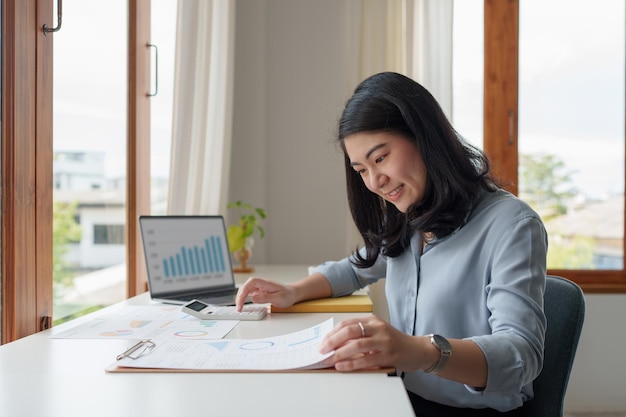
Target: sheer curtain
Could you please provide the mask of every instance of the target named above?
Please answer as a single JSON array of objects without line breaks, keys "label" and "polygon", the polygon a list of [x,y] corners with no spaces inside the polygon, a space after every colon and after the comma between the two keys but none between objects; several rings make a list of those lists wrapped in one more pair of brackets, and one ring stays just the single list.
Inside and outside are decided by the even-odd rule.
[{"label": "sheer curtain", "polygon": [[408,30],[412,32],[412,45],[408,45],[410,57],[407,61],[407,74],[418,81],[433,94],[438,101],[448,118],[452,119],[452,46],[453,6],[454,0],[415,0],[412,5],[413,10],[409,10],[408,18],[412,20]]},{"label": "sheer curtain", "polygon": [[[384,1],[352,0],[349,5],[351,19],[348,24],[351,60],[350,91],[366,77],[382,71],[395,71],[406,75],[416,80],[429,90],[438,101],[446,115],[451,119],[452,99],[452,32],[453,0],[388,0]],[[373,302],[375,315],[389,321],[388,309],[384,288],[384,279],[369,287],[369,291]],[[347,223],[346,251],[353,250],[360,237],[350,217]]]},{"label": "sheer curtain", "polygon": [[453,0],[389,0],[383,1],[353,0],[349,3],[351,20],[348,25],[352,68],[350,80],[352,90],[364,78],[382,71],[395,71],[406,75],[418,81],[432,93],[439,102],[447,116],[451,118],[452,88],[452,36]]},{"label": "sheer curtain", "polygon": [[350,63],[351,72],[349,81],[351,90],[362,80],[376,73],[384,71],[391,71],[406,73],[407,43],[410,41],[406,33],[406,0],[398,0],[372,1],[366,0],[352,0],[349,4],[350,10],[348,14],[351,18],[348,25],[350,48]]},{"label": "sheer curtain", "polygon": [[185,0],[178,3],[174,86],[174,102],[168,207],[167,214],[216,214],[224,211],[227,199],[231,145],[234,38],[234,12],[235,2],[215,0]]}]

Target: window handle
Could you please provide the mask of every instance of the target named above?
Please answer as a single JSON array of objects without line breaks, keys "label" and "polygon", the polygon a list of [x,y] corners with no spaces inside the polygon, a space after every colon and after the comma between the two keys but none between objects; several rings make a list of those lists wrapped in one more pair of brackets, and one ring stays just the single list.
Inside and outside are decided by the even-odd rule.
[{"label": "window handle", "polygon": [[509,145],[513,145],[514,143],[515,127],[515,113],[513,110],[509,110],[508,113],[508,143]]},{"label": "window handle", "polygon": [[40,319],[39,331],[41,331],[49,329],[52,327],[52,317],[48,316],[42,316]]},{"label": "window handle", "polygon": [[48,33],[56,32],[60,30],[62,22],[62,0],[57,0],[57,26],[53,28],[48,27],[46,23],[43,26],[43,32],[46,37]]},{"label": "window handle", "polygon": [[156,45],[148,43],[146,47],[152,48],[154,49],[155,63],[155,88],[154,93],[150,92],[149,91],[147,95],[150,97],[153,97],[157,95],[158,91],[158,49]]}]

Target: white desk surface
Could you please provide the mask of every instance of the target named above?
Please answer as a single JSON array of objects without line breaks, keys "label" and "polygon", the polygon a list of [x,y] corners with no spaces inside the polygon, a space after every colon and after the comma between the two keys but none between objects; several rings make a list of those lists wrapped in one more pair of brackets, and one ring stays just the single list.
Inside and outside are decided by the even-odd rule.
[{"label": "white desk surface", "polygon": [[[129,340],[75,339],[49,339],[50,335],[67,329],[98,316],[97,312],[49,330],[0,346],[0,416],[13,417],[30,416],[61,417],[88,416],[92,417],[117,416],[165,417],[198,415],[233,416],[253,415],[278,417],[283,416],[388,416],[410,416],[414,415],[401,380],[382,373],[198,373],[105,373],[105,367],[114,362],[116,355],[135,343]],[[240,322],[227,338],[253,338],[285,334],[318,323],[333,315],[336,322],[362,313],[275,313],[260,322]],[[306,267],[260,267],[254,275],[289,281],[306,275]],[[109,311],[123,305],[145,305],[151,302],[146,293],[105,309]],[[238,283],[247,277],[238,276]]]}]

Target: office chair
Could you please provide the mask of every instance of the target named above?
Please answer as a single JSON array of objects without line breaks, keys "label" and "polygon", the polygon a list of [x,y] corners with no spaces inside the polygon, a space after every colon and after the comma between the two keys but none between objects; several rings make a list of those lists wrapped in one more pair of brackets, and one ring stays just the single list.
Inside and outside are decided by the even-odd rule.
[{"label": "office chair", "polygon": [[565,395],[581,332],[584,320],[585,310],[585,302],[583,293],[579,286],[569,280],[555,276],[547,276],[544,298],[544,309],[547,321],[545,340],[543,370],[534,382],[534,398],[524,404],[523,411],[525,416],[540,417],[563,417]]}]

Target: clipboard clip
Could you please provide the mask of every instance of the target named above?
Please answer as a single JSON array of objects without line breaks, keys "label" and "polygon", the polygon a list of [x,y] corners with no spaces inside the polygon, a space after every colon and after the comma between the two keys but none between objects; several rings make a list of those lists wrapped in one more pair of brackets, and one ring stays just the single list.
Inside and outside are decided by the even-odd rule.
[{"label": "clipboard clip", "polygon": [[156,343],[151,340],[141,340],[132,346],[124,352],[118,355],[116,359],[119,360],[126,358],[133,359],[137,359],[147,354],[156,347]]}]

